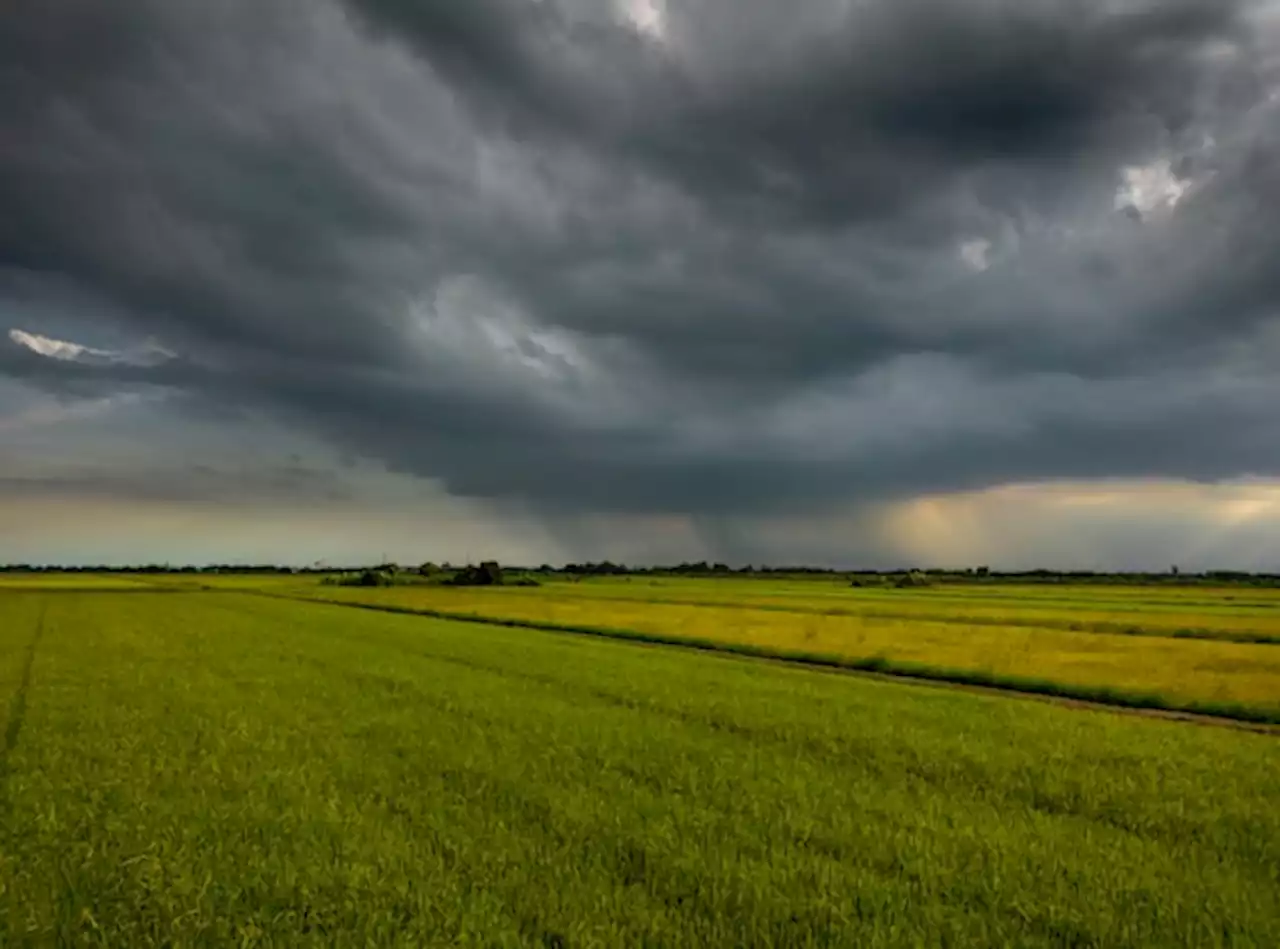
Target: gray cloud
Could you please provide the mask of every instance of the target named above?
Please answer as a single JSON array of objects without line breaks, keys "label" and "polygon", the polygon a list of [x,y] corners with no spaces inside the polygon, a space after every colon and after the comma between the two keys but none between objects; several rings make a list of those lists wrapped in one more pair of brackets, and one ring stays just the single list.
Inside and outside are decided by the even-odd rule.
[{"label": "gray cloud", "polygon": [[1049,478],[1130,476],[1217,479],[1278,471],[1279,233],[1269,209],[1280,205],[1280,47],[1273,5],[1260,2],[835,2],[669,1],[657,36],[635,29],[612,5],[582,0],[354,0],[14,2],[0,8],[0,315],[0,328],[88,347],[81,353],[167,352],[165,360],[56,358],[0,337],[0,373],[63,395],[142,389],[173,392],[170,413],[262,413],[399,472],[436,479],[455,495],[521,500],[545,512],[674,511],[719,518]]},{"label": "gray cloud", "polygon": [[87,465],[79,472],[60,471],[52,475],[0,478],[0,494],[17,499],[72,499],[99,498],[117,501],[149,501],[205,503],[246,506],[340,502],[352,500],[355,492],[330,473],[298,466],[267,466],[249,471],[200,464],[149,470],[143,474],[133,471],[120,472]]}]

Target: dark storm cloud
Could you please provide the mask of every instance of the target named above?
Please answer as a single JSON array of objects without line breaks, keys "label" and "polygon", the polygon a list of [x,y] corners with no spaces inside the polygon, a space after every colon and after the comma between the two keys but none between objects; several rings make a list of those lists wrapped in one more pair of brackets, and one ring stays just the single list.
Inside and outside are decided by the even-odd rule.
[{"label": "dark storm cloud", "polygon": [[[457,495],[522,498],[556,510],[754,511],[1065,476],[1149,475],[1213,479],[1280,469],[1275,405],[1280,237],[1269,208],[1280,206],[1280,79],[1274,13],[1265,2],[765,2],[669,0],[654,31],[635,29],[615,5],[585,0],[258,2],[16,0],[0,8],[0,323],[0,372],[60,393],[147,386],[184,394],[173,405],[262,412],[400,471],[436,478]],[[50,356],[27,344],[35,336],[87,346]],[[148,361],[101,353],[166,352]]]},{"label": "dark storm cloud", "polygon": [[[942,3],[931,0],[860,4],[827,1],[790,5],[709,0],[667,4],[666,43],[657,47],[600,20],[610,6],[558,0],[476,3],[458,15],[453,4],[394,0],[354,0],[377,21],[398,26],[436,71],[473,93],[477,114],[538,140],[559,139],[608,152],[608,161],[650,173],[714,216],[711,226],[837,231],[868,222],[908,248],[928,245],[993,212],[1053,206],[1084,187],[1108,187],[1117,162],[1182,136],[1196,137],[1222,110],[1247,106],[1260,95],[1255,65],[1246,55],[1206,65],[1206,44],[1250,41],[1239,3],[1164,2],[1117,10],[1118,3]],[[721,233],[733,264],[750,263],[758,231]],[[953,201],[965,189],[974,207]]]}]

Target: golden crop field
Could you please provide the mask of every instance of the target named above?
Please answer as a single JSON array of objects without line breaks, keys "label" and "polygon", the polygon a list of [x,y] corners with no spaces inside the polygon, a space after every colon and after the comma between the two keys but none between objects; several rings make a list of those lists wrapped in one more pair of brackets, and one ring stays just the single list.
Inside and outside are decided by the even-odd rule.
[{"label": "golden crop field", "polygon": [[[1235,591],[1193,595],[1177,591],[1142,592],[1143,587],[1101,591],[1073,588],[1058,590],[959,587],[902,591],[891,589],[853,589],[821,581],[772,585],[750,581],[643,580],[554,585],[550,588],[557,597],[630,600],[775,609],[798,613],[841,614],[890,619],[917,619],[974,624],[1021,625],[1081,631],[1280,642],[1280,597],[1262,590],[1246,598]],[[528,595],[518,588],[500,591],[502,595]]]}]

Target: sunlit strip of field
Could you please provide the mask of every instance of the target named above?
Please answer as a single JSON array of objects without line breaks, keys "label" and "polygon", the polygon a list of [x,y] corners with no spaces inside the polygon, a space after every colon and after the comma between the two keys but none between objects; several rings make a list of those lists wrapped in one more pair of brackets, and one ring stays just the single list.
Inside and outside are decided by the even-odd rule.
[{"label": "sunlit strip of field", "polygon": [[[32,655],[23,726],[7,748],[0,794],[0,945],[718,946],[1274,946],[1280,944],[1280,761],[1274,738],[849,677],[675,650],[225,593],[170,595],[0,595],[0,653]],[[43,635],[29,652],[42,611]]]},{"label": "sunlit strip of field", "polygon": [[623,577],[591,577],[573,584],[602,594],[623,593],[633,586],[689,592],[735,589],[735,595],[808,599],[914,595],[942,601],[1012,602],[1052,607],[1059,606],[1129,609],[1183,609],[1192,606],[1213,610],[1250,609],[1265,613],[1280,609],[1280,588],[1244,586],[1186,586],[1146,584],[1007,583],[939,580],[926,587],[903,590],[894,588],[890,578],[856,577],[860,585],[853,588],[845,578],[823,577],[807,580],[748,579],[731,576],[706,578],[638,576]]},{"label": "sunlit strip of field", "polygon": [[1182,601],[1176,598],[1149,601],[1100,599],[1081,595],[1074,598],[1017,597],[1014,593],[985,597],[966,596],[961,586],[919,589],[853,589],[822,583],[758,586],[750,581],[654,581],[638,578],[633,583],[625,580],[547,584],[546,592],[564,596],[753,607],[821,613],[928,619],[971,623],[990,622],[1129,634],[1178,635],[1221,638],[1258,642],[1280,642],[1280,597],[1267,604],[1256,601],[1241,605],[1225,596],[1210,600]]},{"label": "sunlit strip of field", "polygon": [[133,576],[119,574],[63,573],[0,573],[0,591],[10,590],[15,591],[27,590],[32,591],[119,590],[146,589],[147,584]]},{"label": "sunlit strip of field", "polygon": [[1280,644],[1280,614],[1239,614],[1142,611],[1103,612],[1081,608],[1038,609],[1033,607],[952,602],[907,591],[888,597],[861,595],[810,597],[799,595],[754,595],[751,591],[736,590],[731,582],[717,590],[706,586],[683,589],[679,587],[651,588],[557,583],[536,594],[520,588],[492,592],[515,599],[534,597],[574,600],[623,601],[656,604],[729,607],[831,616],[853,616],[871,619],[916,620],[974,625],[1019,626],[1118,634],[1211,639],[1249,643]]},{"label": "sunlit strip of field", "polygon": [[1019,626],[1001,626],[806,614],[749,608],[638,602],[620,599],[569,599],[540,595],[542,591],[494,591],[415,587],[376,589],[314,587],[305,595],[334,600],[591,629],[631,631],[660,637],[749,646],[767,652],[863,660],[875,658],[943,670],[966,671],[1038,683],[1123,692],[1172,707],[1201,706],[1204,711],[1235,714],[1255,709],[1265,720],[1280,720],[1280,647],[1189,639],[1121,636]]}]

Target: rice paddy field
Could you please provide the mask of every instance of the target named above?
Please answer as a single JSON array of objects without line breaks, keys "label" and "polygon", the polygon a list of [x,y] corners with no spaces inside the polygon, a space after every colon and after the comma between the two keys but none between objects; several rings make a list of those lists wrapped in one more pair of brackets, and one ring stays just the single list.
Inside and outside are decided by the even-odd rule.
[{"label": "rice paddy field", "polygon": [[1280,590],[1195,591],[1131,588],[945,587],[917,589],[855,589],[817,580],[778,584],[733,580],[703,581],[638,579],[552,584],[537,589],[422,586],[363,588],[312,585],[298,595],[391,608],[592,630],[750,650],[786,658],[805,659],[1143,707],[1187,710],[1280,723]]},{"label": "rice paddy field", "polygon": [[[637,641],[359,608],[365,606],[545,620],[723,642],[816,643],[824,649],[916,650],[931,663],[1026,661],[1038,676],[1084,674],[1274,708],[1274,644],[1224,641],[1217,632],[1267,629],[1269,593],[995,590],[859,591],[827,585],[633,581],[483,591],[428,588],[352,589],[293,583],[108,587],[61,582],[0,588],[0,946],[1258,946],[1280,946],[1280,739],[1272,733],[1115,712]],[[1074,612],[1154,618],[1137,634],[995,620],[1070,619]],[[1200,629],[1201,637],[1165,635],[1164,629]],[[1066,658],[1101,651],[1095,666]]]}]

